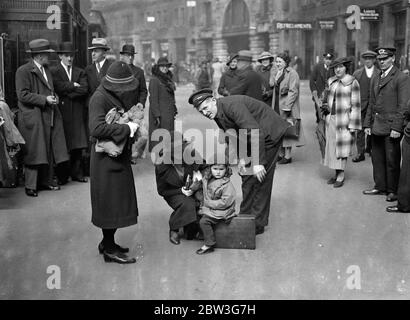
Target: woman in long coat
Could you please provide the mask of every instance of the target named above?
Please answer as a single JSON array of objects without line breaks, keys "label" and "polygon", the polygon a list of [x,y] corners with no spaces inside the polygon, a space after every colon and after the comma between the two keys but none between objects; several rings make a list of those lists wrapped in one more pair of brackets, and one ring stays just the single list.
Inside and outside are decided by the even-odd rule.
[{"label": "woman in long coat", "polygon": [[[172,143],[170,150],[165,150],[166,153],[169,153],[169,156],[165,155],[163,163],[156,164],[155,170],[158,194],[162,196],[169,206],[174,210],[171,215],[169,221],[169,238],[170,242],[176,245],[180,244],[180,241],[178,232],[180,228],[184,228],[185,233],[188,240],[193,239],[199,230],[197,211],[199,207],[199,203],[193,195],[196,188],[189,190],[183,190],[189,175],[192,180],[194,172],[200,170],[204,167],[199,164],[193,164],[189,165],[178,156],[178,152],[173,151],[180,148],[183,153],[188,152],[195,152],[191,148],[190,144],[183,141],[182,137],[177,136]],[[169,158],[172,161],[164,161]]]},{"label": "woman in long coat", "polygon": [[174,131],[174,125],[177,109],[175,103],[175,93],[176,87],[173,81],[173,76],[169,69],[172,64],[165,58],[159,58],[157,64],[152,69],[152,77],[149,84],[149,100],[150,104],[149,111],[149,152],[151,152],[153,148],[159,141],[151,140],[154,130],[159,129],[164,129],[170,132]]},{"label": "woman in long coat", "polygon": [[326,147],[325,152],[324,165],[336,171],[335,177],[329,180],[327,184],[333,184],[336,189],[343,186],[345,177],[344,173],[346,165],[347,159],[351,154],[355,131],[361,130],[360,87],[358,81],[351,75],[347,73],[349,67],[351,62],[348,58],[338,58],[330,65],[330,69],[334,69],[335,75],[328,80],[329,91],[325,96],[327,97],[326,126]]},{"label": "woman in long coat", "polygon": [[[130,249],[121,247],[114,242],[114,235],[117,229],[137,224],[138,211],[135,186],[131,164],[131,145],[133,141],[132,137],[139,126],[133,123],[121,124],[107,124],[105,120],[106,113],[113,108],[122,108],[126,111],[131,107],[123,104],[125,93],[136,89],[138,83],[128,65],[123,62],[115,62],[109,68],[105,77],[90,100],[89,119],[90,134],[92,138],[90,176],[92,215],[92,223],[103,230],[103,239],[98,248],[104,255],[105,262],[130,263],[137,262],[134,258],[129,258],[125,254]],[[125,145],[122,153],[115,158],[106,153],[96,153],[95,148],[96,139],[103,140],[111,140],[118,145],[125,141]]]},{"label": "woman in long coat", "polygon": [[292,159],[291,157],[292,147],[299,147],[305,145],[305,139],[301,121],[299,98],[300,94],[300,81],[298,73],[289,66],[291,59],[285,52],[276,57],[277,74],[272,73],[271,83],[274,87],[272,106],[274,110],[279,110],[279,113],[282,118],[292,124],[299,124],[299,138],[294,138],[284,137],[282,146],[283,148],[280,156],[282,159],[277,163],[282,164],[286,164],[291,163]]}]

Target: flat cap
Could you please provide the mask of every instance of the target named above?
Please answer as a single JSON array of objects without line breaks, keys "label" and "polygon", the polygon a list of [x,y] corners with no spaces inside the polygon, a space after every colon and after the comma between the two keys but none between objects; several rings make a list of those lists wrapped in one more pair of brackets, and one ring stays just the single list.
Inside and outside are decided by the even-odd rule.
[{"label": "flat cap", "polygon": [[376,52],[369,50],[366,51],[361,54],[362,59],[363,58],[376,58],[377,54]]}]

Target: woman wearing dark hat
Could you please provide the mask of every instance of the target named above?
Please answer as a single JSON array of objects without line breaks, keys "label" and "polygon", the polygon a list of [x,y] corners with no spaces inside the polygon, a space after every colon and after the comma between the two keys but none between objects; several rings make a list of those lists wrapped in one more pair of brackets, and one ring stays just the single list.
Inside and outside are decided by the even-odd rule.
[{"label": "woman wearing dark hat", "polygon": [[158,59],[157,64],[152,67],[152,77],[149,84],[149,100],[150,104],[149,111],[149,135],[150,139],[149,144],[149,152],[151,152],[153,147],[159,142],[151,140],[152,133],[157,129],[164,129],[170,132],[174,131],[174,124],[177,111],[175,103],[175,93],[176,87],[173,81],[173,76],[169,69],[172,64],[168,62],[167,58],[163,57]]},{"label": "woman wearing dark hat", "polygon": [[[128,248],[122,248],[114,242],[114,235],[117,229],[137,224],[138,211],[135,186],[131,164],[131,146],[135,132],[138,128],[137,124],[130,122],[126,124],[107,124],[105,120],[106,113],[113,108],[122,108],[126,111],[131,107],[124,104],[124,97],[128,92],[136,89],[138,83],[128,65],[123,62],[114,62],[109,68],[106,75],[90,100],[90,119],[89,124],[91,138],[92,136],[90,179],[91,189],[92,223],[103,230],[103,239],[98,248],[103,255],[106,262],[129,263],[135,263],[136,259],[127,257]],[[125,141],[125,146],[122,153],[116,157],[112,157],[105,153],[96,153],[95,148],[96,139],[111,140],[117,145]]]},{"label": "woman wearing dark hat", "polygon": [[226,64],[228,68],[222,75],[218,88],[218,94],[222,96],[229,96],[231,88],[232,88],[236,85],[238,76],[237,73],[237,55],[233,55],[233,56],[229,58]]},{"label": "woman wearing dark hat", "polygon": [[335,177],[328,180],[328,184],[332,184],[336,188],[343,187],[345,176],[344,172],[346,166],[347,158],[351,155],[352,145],[354,141],[354,132],[361,129],[360,87],[357,80],[351,75],[347,73],[352,61],[347,58],[339,58],[332,62],[330,68],[334,70],[335,76],[328,79],[328,91],[325,103],[324,101],[326,118],[326,143],[324,165],[335,170]]},{"label": "woman wearing dark hat", "polygon": [[284,137],[281,151],[279,164],[286,164],[291,163],[292,159],[291,157],[292,147],[299,147],[304,145],[305,141],[304,135],[301,123],[300,106],[299,102],[300,90],[300,81],[298,73],[289,66],[291,60],[287,53],[282,53],[276,56],[276,64],[277,70],[276,74],[272,77],[271,82],[274,88],[274,97],[272,104],[273,109],[285,120],[291,124],[299,127],[299,138]]},{"label": "woman wearing dark hat", "polygon": [[273,64],[275,57],[269,52],[264,52],[258,57],[257,61],[261,64],[256,67],[255,71],[261,76],[262,80],[262,84],[263,98],[265,103],[271,107],[272,105],[273,88],[270,86],[269,82],[271,74],[274,70],[272,70],[274,64]]}]

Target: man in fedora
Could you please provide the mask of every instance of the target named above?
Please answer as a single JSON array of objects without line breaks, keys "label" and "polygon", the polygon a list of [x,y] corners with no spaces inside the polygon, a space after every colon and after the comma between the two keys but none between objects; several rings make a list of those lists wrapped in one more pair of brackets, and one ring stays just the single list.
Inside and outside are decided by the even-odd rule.
[{"label": "man in fedora", "polygon": [[[355,71],[353,75],[359,83],[360,87],[361,107],[361,111],[362,127],[364,122],[369,103],[370,93],[370,86],[371,82],[375,77],[377,68],[375,64],[377,53],[369,50],[364,52],[361,56],[364,63],[363,67]],[[366,138],[365,134],[364,129],[357,131],[356,141],[357,151],[357,156],[351,160],[354,162],[360,162],[365,160],[365,150],[369,150],[370,140],[370,136]],[[366,144],[368,146],[366,149]]]},{"label": "man in fedora", "polygon": [[238,79],[236,85],[231,89],[230,94],[233,95],[245,95],[256,99],[264,102],[262,90],[262,80],[258,74],[253,70],[252,65],[252,52],[249,50],[242,50],[238,52],[237,58],[236,58],[238,62],[237,66],[238,70]]},{"label": "man in fedora", "polygon": [[282,119],[273,109],[268,107],[265,103],[256,99],[246,96],[240,95],[236,95],[215,99],[211,89],[203,89],[192,94],[188,101],[196,109],[206,117],[211,120],[215,121],[219,128],[225,132],[229,130],[235,130],[239,138],[241,138],[239,129],[245,130],[247,139],[246,144],[252,151],[253,156],[258,150],[258,159],[250,159],[246,164],[245,155],[239,155],[240,159],[238,167],[242,173],[248,168],[252,173],[248,175],[242,175],[242,188],[243,200],[240,207],[240,214],[252,214],[255,216],[256,234],[260,234],[264,232],[264,228],[268,223],[270,208],[271,194],[274,174],[279,151],[282,144],[283,137],[288,127],[290,126],[288,122]]},{"label": "man in fedora", "polygon": [[60,46],[57,52],[61,61],[52,71],[55,90],[60,99],[59,104],[59,108],[62,115],[67,146],[70,156],[70,162],[65,165],[60,166],[57,176],[60,184],[65,184],[70,176],[73,181],[83,182],[87,182],[82,165],[82,155],[88,144],[88,140],[84,115],[84,111],[86,108],[86,100],[88,93],[88,86],[87,77],[84,70],[74,66],[73,65],[75,51],[72,42],[63,42]]},{"label": "man in fedora", "polygon": [[[92,38],[92,45],[87,49],[91,51],[92,63],[85,68],[86,76],[87,74],[88,90],[88,101],[99,86],[102,79],[106,74],[108,69],[112,62],[112,61],[106,58],[106,54],[110,49],[107,44],[106,39],[102,38]],[[89,158],[89,151],[90,146],[88,146],[87,151],[84,158],[84,174],[88,176],[89,174],[90,159]],[[89,136],[88,129],[88,116],[89,112],[87,107],[84,114],[85,123],[87,130],[87,136]]]},{"label": "man in fedora", "polygon": [[145,109],[145,104],[147,99],[148,93],[146,82],[143,70],[133,64],[135,53],[135,48],[133,45],[129,45],[125,44],[122,48],[122,50],[120,53],[120,60],[128,64],[132,71],[139,84],[137,90],[136,89],[137,94],[135,97],[135,101],[132,105],[136,104],[140,104]]},{"label": "man in fedora", "polygon": [[273,64],[275,57],[269,52],[262,52],[258,59],[256,60],[261,64],[257,66],[255,71],[261,76],[262,82],[262,91],[263,101],[270,107],[272,106],[272,102],[273,90],[269,83],[271,73],[274,63]]},{"label": "man in fedora", "polygon": [[16,75],[16,90],[18,101],[18,106],[20,111],[19,120],[19,129],[26,142],[24,149],[25,181],[25,191],[28,196],[37,197],[38,193],[38,189],[55,191],[60,189],[58,185],[54,182],[54,165],[68,161],[68,157],[61,113],[57,106],[58,100],[54,92],[53,80],[52,75],[48,67],[50,53],[55,51],[50,48],[49,40],[43,39],[37,39],[29,42],[29,49],[27,52],[31,54],[32,59],[26,64],[18,68]]},{"label": "man in fedora", "polygon": [[334,57],[334,55],[328,52],[323,54],[323,61],[315,65],[311,74],[309,84],[312,95],[312,99],[314,103],[316,115],[316,122],[319,123],[320,117],[320,113],[321,99],[323,98],[323,94],[327,84],[327,80],[332,76],[334,76],[334,70],[329,68],[329,67]]},{"label": "man in fedora", "polygon": [[381,69],[371,83],[370,100],[364,124],[365,131],[367,135],[371,135],[372,153],[373,175],[375,184],[373,189],[362,191],[366,195],[387,195],[386,201],[392,202],[397,200],[397,192],[400,173],[401,151],[400,143],[403,135],[406,107],[408,101],[410,97],[410,84],[408,76],[404,74],[394,65],[396,49],[391,47],[381,47],[376,50],[378,63]]}]

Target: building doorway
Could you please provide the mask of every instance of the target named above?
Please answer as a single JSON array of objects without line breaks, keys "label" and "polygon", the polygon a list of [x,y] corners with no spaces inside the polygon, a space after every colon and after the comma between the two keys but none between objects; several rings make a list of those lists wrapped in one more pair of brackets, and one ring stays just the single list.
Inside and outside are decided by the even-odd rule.
[{"label": "building doorway", "polygon": [[228,53],[230,56],[237,53],[238,51],[243,50],[249,50],[249,36],[247,35],[238,35],[236,36],[229,36],[225,38],[227,45],[228,49]]}]

